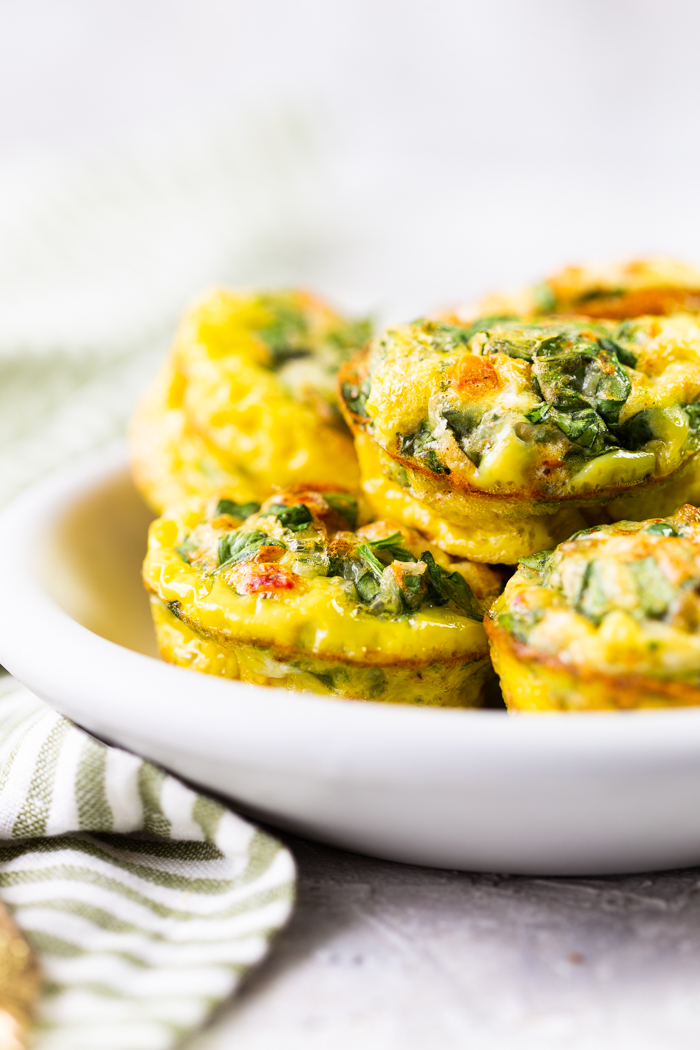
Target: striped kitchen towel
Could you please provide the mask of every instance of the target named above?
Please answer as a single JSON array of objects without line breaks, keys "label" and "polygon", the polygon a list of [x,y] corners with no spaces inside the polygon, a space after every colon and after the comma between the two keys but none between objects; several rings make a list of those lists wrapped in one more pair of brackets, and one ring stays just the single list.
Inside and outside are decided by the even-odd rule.
[{"label": "striped kitchen towel", "polygon": [[294,866],[290,853],[271,837],[137,756],[102,744],[65,719],[8,676],[0,678],[0,893],[39,959],[44,981],[36,1018],[36,1050],[163,1050],[174,1046],[203,1023],[214,1008],[230,995],[244,974],[266,955],[270,941],[290,915],[294,890]]}]

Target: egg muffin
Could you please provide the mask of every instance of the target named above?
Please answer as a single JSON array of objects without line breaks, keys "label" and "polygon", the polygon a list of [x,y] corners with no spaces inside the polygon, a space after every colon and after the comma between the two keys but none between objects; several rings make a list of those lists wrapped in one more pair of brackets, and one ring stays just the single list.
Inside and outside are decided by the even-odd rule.
[{"label": "egg muffin", "polygon": [[700,312],[700,270],[685,263],[665,258],[647,258],[599,266],[568,266],[536,285],[513,295],[491,295],[481,302],[479,313],[511,313],[530,316],[556,314],[619,319],[633,318],[645,315],[668,315],[681,311]]},{"label": "egg muffin", "polygon": [[623,521],[586,530],[553,549],[524,559],[484,621],[507,707],[516,710],[607,710],[700,704],[700,509],[686,504],[672,516],[639,522]]},{"label": "egg muffin", "polygon": [[492,674],[483,622],[484,611],[501,589],[501,578],[487,566],[453,562],[412,530],[384,520],[356,528],[357,500],[349,492],[302,488],[274,496],[254,512],[223,496],[192,501],[152,523],[143,577],[151,599],[160,652],[167,661],[220,676],[258,684],[367,700],[464,707],[478,704]]},{"label": "egg muffin", "polygon": [[305,291],[246,293],[221,290],[208,295],[184,316],[167,363],[138,408],[131,429],[132,459],[136,481],[149,503],[159,512],[170,503],[196,493],[205,495],[225,486],[238,490],[241,497],[265,498],[276,488],[295,484],[342,483],[350,488],[358,484],[358,467],[351,437],[339,412],[335,388],[338,368],[369,336],[368,322],[347,320],[318,298]]},{"label": "egg muffin", "polygon": [[700,437],[700,329],[688,314],[669,318],[643,318],[621,322],[578,319],[485,317],[465,325],[425,319],[389,330],[342,368],[339,376],[341,404],[356,438],[366,493],[377,515],[390,515],[422,532],[452,555],[488,562],[515,563],[522,557],[551,547],[587,524],[668,513],[683,502],[700,500],[700,481],[697,458]]},{"label": "egg muffin", "polygon": [[144,395],[131,422],[130,437],[132,472],[137,487],[153,510],[159,514],[166,507],[190,497],[225,488],[237,502],[260,501],[269,495],[269,488],[236,468],[235,463],[217,449],[190,426],[182,405],[182,380],[169,359]]}]

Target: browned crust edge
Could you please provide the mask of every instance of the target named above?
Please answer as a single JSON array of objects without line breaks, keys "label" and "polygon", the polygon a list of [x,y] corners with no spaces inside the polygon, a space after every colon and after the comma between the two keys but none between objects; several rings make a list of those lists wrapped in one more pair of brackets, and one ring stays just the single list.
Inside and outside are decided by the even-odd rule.
[{"label": "browned crust edge", "polygon": [[520,663],[535,663],[569,676],[572,680],[590,684],[600,683],[608,690],[619,690],[623,693],[633,692],[638,695],[650,692],[667,697],[671,701],[692,699],[694,703],[700,705],[700,689],[684,682],[670,681],[643,675],[613,675],[597,670],[567,664],[556,657],[542,652],[517,640],[507,631],[496,624],[488,613],[484,619],[484,626],[490,645],[507,649]]},{"label": "browned crust edge", "polygon": [[414,670],[425,669],[436,665],[445,666],[479,662],[490,659],[487,642],[482,650],[476,650],[462,654],[422,660],[390,661],[373,660],[373,656],[382,656],[381,649],[368,652],[362,661],[339,654],[326,654],[303,648],[280,646],[271,642],[253,638],[239,638],[228,632],[215,633],[207,631],[192,618],[178,609],[177,615],[173,612],[171,604],[162,598],[154,588],[144,579],[145,588],[189,628],[201,636],[223,645],[249,645],[273,652],[283,660],[299,658],[313,659],[343,664],[349,666],[365,666]]}]

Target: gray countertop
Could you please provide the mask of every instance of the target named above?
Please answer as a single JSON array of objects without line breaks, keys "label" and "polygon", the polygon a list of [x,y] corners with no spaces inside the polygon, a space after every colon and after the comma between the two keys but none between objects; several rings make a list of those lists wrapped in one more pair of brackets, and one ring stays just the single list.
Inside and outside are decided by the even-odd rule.
[{"label": "gray countertop", "polygon": [[299,865],[299,899],[290,926],[279,936],[270,957],[208,1030],[191,1044],[191,1050],[415,1050],[419,1048],[545,1050],[550,1046],[576,1050],[695,1050],[700,1044],[700,869],[619,877],[554,879],[441,871],[373,860],[284,835]]}]

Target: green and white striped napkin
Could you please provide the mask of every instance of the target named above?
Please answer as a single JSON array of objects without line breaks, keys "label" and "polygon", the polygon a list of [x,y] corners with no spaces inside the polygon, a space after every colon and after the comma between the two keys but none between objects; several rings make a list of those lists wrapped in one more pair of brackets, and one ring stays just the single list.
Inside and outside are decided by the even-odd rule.
[{"label": "green and white striped napkin", "polygon": [[[234,989],[242,974],[265,954],[269,940],[290,914],[294,879],[291,855],[271,838],[137,757],[99,744],[7,677],[0,681],[0,893],[37,952],[46,978],[37,1047],[46,1050],[152,1050],[174,1046]],[[181,145],[158,154],[64,162],[52,157],[0,161],[0,506],[45,473],[122,435],[137,396],[156,370],[187,300],[216,283],[296,282],[296,264],[280,268],[279,260],[297,260],[315,249],[313,209],[293,195],[296,156],[290,143],[272,163],[238,135]]]},{"label": "green and white striped napkin", "polygon": [[102,744],[65,719],[8,676],[0,678],[0,893],[40,960],[45,981],[37,1015],[36,1050],[167,1050],[203,1023],[214,1008],[230,995],[246,972],[266,955],[270,940],[290,915],[294,890],[294,864],[289,852],[271,837],[137,756]]}]

